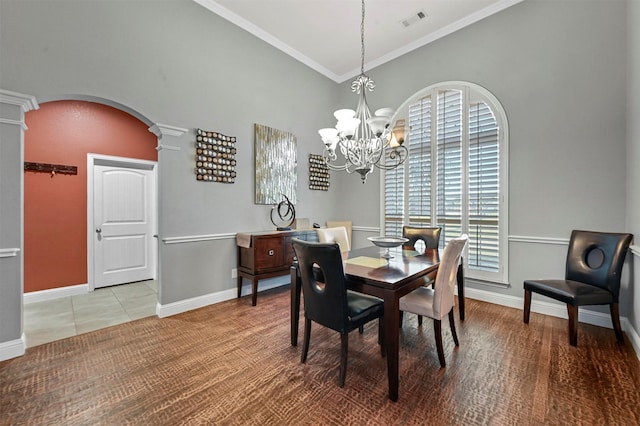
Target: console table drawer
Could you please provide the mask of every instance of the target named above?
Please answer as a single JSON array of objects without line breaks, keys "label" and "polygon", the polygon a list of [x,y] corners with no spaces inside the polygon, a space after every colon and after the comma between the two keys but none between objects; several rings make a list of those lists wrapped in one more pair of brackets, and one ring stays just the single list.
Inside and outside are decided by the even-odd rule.
[{"label": "console table drawer", "polygon": [[282,268],[285,263],[283,240],[283,237],[274,237],[270,238],[260,238],[255,240],[255,273],[259,273],[274,269]]}]

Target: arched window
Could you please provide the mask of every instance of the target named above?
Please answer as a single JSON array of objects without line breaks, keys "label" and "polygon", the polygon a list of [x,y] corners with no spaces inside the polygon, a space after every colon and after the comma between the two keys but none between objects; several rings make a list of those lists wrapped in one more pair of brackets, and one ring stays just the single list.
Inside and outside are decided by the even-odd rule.
[{"label": "arched window", "polygon": [[484,88],[469,82],[447,82],[434,85],[420,91],[406,101],[399,109],[394,120],[403,119],[408,124],[405,144],[409,150],[409,157],[401,167],[382,173],[384,225],[386,235],[401,235],[403,225],[442,227],[440,247],[444,247],[449,240],[465,233],[469,235],[469,245],[465,260],[466,276],[473,279],[503,283],[508,283],[507,239],[508,211],[508,128],[505,112],[495,97]]}]

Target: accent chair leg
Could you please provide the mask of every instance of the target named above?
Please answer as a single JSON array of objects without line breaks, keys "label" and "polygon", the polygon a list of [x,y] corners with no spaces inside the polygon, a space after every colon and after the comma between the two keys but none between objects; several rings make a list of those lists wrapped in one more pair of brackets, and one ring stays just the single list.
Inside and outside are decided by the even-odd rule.
[{"label": "accent chair leg", "polygon": [[341,333],[341,350],[340,371],[339,386],[344,387],[345,380],[346,376],[347,361],[348,345],[348,333]]},{"label": "accent chair leg", "polygon": [[526,325],[527,324],[529,323],[530,315],[531,297],[532,297],[531,291],[525,289],[524,306],[524,314],[523,321]]},{"label": "accent chair leg", "polygon": [[422,315],[418,315],[418,325],[421,326],[422,326],[423,320],[423,319]]},{"label": "accent chair leg", "polygon": [[442,333],[441,324],[441,320],[434,319],[434,331],[436,342],[438,357],[441,367],[445,367],[446,365],[443,348]]},{"label": "accent chair leg", "polygon": [[619,316],[619,307],[618,303],[610,303],[610,309],[612,321],[613,326],[616,337],[619,342],[624,343],[624,338],[620,323]]},{"label": "accent chair leg", "polygon": [[578,316],[578,306],[575,306],[567,304],[567,309],[569,320],[568,318],[569,324],[569,342],[571,346],[577,346],[577,338]]},{"label": "accent chair leg", "polygon": [[364,330],[364,326],[362,324],[359,328],[359,334],[363,334]]},{"label": "accent chair leg", "polygon": [[399,313],[399,328],[402,328],[404,313],[404,312],[400,310]]},{"label": "accent chair leg", "polygon": [[452,308],[448,315],[449,319],[449,322],[453,339],[456,346],[459,346],[459,343],[457,335],[455,326],[454,313],[454,309]]},{"label": "accent chair leg", "polygon": [[309,345],[311,329],[311,320],[307,318],[305,318],[305,325],[303,341],[303,345],[301,355],[301,363],[305,363],[306,362]]}]

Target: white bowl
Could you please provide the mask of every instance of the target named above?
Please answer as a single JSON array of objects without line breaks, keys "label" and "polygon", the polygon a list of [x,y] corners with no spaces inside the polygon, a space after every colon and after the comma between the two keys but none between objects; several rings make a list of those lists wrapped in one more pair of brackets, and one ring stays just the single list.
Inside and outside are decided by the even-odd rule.
[{"label": "white bowl", "polygon": [[381,237],[367,237],[371,242],[378,247],[387,248],[397,247],[409,241],[407,238],[400,237],[384,236],[385,237],[379,236]]}]

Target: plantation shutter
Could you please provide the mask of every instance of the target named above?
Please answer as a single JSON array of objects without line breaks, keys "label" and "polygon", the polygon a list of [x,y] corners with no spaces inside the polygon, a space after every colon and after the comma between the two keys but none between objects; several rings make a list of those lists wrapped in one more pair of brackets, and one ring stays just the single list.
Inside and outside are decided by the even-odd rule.
[{"label": "plantation shutter", "polygon": [[[385,229],[384,234],[390,236],[401,236],[403,223],[404,211],[404,168],[401,166],[394,169],[385,171],[384,176],[384,201],[385,221],[384,225]],[[390,152],[389,148],[385,152],[385,156],[387,160]]]},{"label": "plantation shutter", "polygon": [[483,102],[476,102],[470,104],[469,113],[469,216],[468,233],[470,238],[468,263],[471,268],[488,271],[499,271],[499,229],[498,225],[499,217],[499,163],[498,124],[489,106]]},{"label": "plantation shutter", "polygon": [[409,119],[410,131],[408,137],[409,150],[408,169],[409,178],[408,197],[408,225],[427,227],[431,226],[431,118],[432,114],[431,107],[431,97],[425,97],[415,104],[411,105],[409,109]]},{"label": "plantation shutter", "polygon": [[437,107],[437,124],[436,207],[435,223],[442,228],[442,242],[440,246],[444,247],[451,239],[459,236],[462,232],[462,146],[462,92],[458,90],[443,90],[438,92]]},{"label": "plantation shutter", "polygon": [[402,167],[384,172],[384,219],[386,235],[401,235],[403,225],[428,227],[437,225],[442,228],[440,247],[445,247],[450,240],[464,233],[469,235],[468,250],[464,256],[467,278],[506,284],[508,279],[507,228],[508,224],[507,195],[508,124],[500,103],[481,87],[458,83],[435,86],[421,92],[407,108],[405,113],[409,127],[405,144],[410,153]]}]

